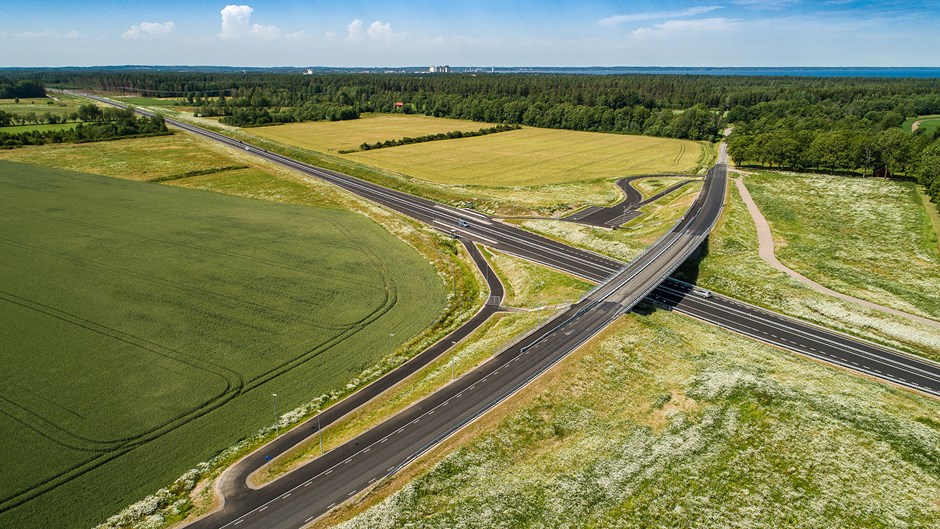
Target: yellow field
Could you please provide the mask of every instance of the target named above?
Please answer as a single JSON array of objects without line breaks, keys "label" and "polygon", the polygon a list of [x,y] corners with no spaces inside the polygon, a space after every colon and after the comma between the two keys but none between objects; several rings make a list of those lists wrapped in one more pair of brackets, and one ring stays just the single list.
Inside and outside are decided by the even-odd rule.
[{"label": "yellow field", "polygon": [[340,150],[358,149],[363,142],[372,142],[428,135],[453,131],[474,131],[492,126],[488,123],[414,115],[394,114],[363,114],[360,119],[334,122],[308,122],[247,129],[246,132],[286,144],[326,153],[335,153]]},{"label": "yellow field", "polygon": [[348,156],[363,163],[437,183],[474,185],[498,187],[513,186],[532,186],[652,173],[693,171],[703,157],[703,148],[696,142],[647,137],[533,128],[524,129],[477,137],[431,142],[355,153]]}]

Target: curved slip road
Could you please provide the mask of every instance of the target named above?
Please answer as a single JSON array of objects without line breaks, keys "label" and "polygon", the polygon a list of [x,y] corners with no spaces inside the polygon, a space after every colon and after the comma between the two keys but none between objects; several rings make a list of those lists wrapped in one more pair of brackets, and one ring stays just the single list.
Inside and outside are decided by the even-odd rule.
[{"label": "curved slip road", "polygon": [[473,317],[461,326],[406,362],[370,384],[331,406],[318,415],[296,426],[257,450],[246,456],[230,467],[222,474],[216,487],[226,501],[250,494],[252,490],[247,483],[248,477],[268,461],[281,455],[320,432],[322,428],[329,426],[409,377],[451,349],[453,343],[463,340],[499,310],[504,290],[495,272],[473,243],[465,239],[461,241],[486,279],[490,292],[488,301]]},{"label": "curved slip road", "polygon": [[[600,227],[615,229],[641,214],[637,209],[657,200],[694,181],[694,178],[679,182],[644,200],[639,192],[632,186],[632,182],[636,180],[654,177],[649,175],[643,175],[619,179],[617,184],[625,194],[624,200],[617,204],[608,207],[592,206],[561,219],[568,221]],[[681,177],[690,175],[658,175],[664,177]]]}]

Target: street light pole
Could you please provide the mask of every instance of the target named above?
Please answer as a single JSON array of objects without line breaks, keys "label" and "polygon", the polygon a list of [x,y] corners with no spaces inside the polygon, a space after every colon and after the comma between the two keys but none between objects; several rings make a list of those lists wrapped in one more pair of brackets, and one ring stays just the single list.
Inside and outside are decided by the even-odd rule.
[{"label": "street light pole", "polygon": [[317,415],[317,425],[319,437],[320,456],[321,455],[323,454],[323,446],[322,431],[320,421],[321,410],[318,410]]},{"label": "street light pole", "polygon": [[276,431],[276,438],[279,434],[279,423],[277,413],[277,401],[278,393],[272,393],[274,406],[274,423]]}]

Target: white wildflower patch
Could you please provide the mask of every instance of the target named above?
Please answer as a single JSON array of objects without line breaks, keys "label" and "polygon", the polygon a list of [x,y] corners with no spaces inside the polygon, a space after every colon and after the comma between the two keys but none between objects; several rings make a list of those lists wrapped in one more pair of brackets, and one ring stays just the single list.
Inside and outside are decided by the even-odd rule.
[{"label": "white wildflower patch", "polygon": [[[389,498],[339,526],[345,528],[441,527],[660,527],[745,528],[865,526],[928,527],[940,522],[940,412],[934,402],[820,366],[672,314],[656,313],[614,336],[586,346],[591,349],[549,396],[540,396],[495,428],[449,456]],[[700,404],[690,411],[668,410],[666,427],[658,433],[639,423],[625,421],[610,408],[645,386],[658,393],[662,379],[686,380],[672,391],[687,394]],[[661,358],[663,349],[650,344],[661,331],[670,339],[670,351],[679,351],[680,364]],[[594,378],[593,395],[573,391],[581,375]],[[678,377],[687,361],[695,362],[694,376]],[[623,359],[619,373],[610,358]],[[611,380],[630,381],[616,386]],[[637,365],[658,367],[637,370]],[[918,417],[933,417],[933,424]]]}]

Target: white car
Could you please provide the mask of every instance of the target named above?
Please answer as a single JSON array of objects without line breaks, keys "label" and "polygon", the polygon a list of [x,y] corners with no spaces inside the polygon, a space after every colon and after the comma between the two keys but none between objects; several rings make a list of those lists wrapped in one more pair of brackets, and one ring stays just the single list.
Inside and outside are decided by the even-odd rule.
[{"label": "white car", "polygon": [[698,288],[693,288],[692,293],[694,295],[704,298],[712,298],[713,294],[709,291],[704,289]]}]

